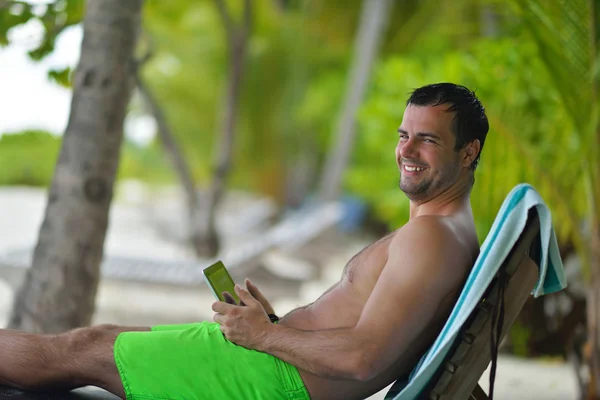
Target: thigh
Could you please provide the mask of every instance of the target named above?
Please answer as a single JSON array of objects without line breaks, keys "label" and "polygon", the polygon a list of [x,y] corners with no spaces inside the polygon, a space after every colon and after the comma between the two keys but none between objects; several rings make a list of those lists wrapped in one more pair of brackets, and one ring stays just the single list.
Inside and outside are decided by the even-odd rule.
[{"label": "thigh", "polygon": [[231,343],[224,338],[217,324],[209,323],[199,323],[182,330],[160,330],[148,332],[133,332],[120,334],[115,344],[115,358],[127,399],[223,399],[228,398],[251,399],[265,399],[286,398],[285,389],[281,382],[281,374],[276,359],[267,354],[249,350]]}]

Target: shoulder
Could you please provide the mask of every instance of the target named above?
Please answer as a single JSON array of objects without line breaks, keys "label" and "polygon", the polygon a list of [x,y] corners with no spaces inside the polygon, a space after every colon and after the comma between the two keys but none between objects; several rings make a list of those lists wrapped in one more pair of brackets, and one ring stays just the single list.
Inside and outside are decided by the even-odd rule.
[{"label": "shoulder", "polygon": [[398,230],[390,243],[390,250],[410,248],[414,250],[441,250],[444,248],[455,246],[458,242],[455,232],[444,216],[430,216],[428,215],[415,218],[406,223],[403,227]]},{"label": "shoulder", "polygon": [[399,229],[389,245],[388,252],[388,265],[402,265],[415,273],[443,278],[449,274],[456,275],[456,268],[462,268],[466,260],[466,250],[462,240],[447,219],[442,216],[424,216],[415,218]]}]

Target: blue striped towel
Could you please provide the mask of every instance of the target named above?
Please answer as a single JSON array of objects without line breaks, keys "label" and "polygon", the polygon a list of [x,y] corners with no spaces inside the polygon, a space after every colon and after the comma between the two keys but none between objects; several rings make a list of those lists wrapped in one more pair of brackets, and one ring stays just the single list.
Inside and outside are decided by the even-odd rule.
[{"label": "blue striped towel", "polygon": [[519,184],[509,194],[503,203],[487,237],[482,245],[480,253],[453,310],[441,332],[431,347],[413,370],[408,380],[398,380],[389,392],[385,399],[392,398],[389,394],[398,393],[393,400],[413,400],[422,392],[443,361],[458,335],[461,328],[476,306],[525,227],[529,210],[535,207],[539,215],[540,225],[541,255],[537,262],[540,267],[539,279],[532,293],[536,297],[561,290],[566,287],[566,280],[549,209],[535,189],[530,184]]}]

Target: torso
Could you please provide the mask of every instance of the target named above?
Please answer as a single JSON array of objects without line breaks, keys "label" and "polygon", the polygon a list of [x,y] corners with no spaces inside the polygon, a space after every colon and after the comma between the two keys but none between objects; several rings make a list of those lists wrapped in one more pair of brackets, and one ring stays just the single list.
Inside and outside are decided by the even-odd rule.
[{"label": "torso", "polygon": [[[396,232],[394,232],[368,246],[351,259],[345,267],[341,280],[332,287],[315,302],[307,307],[294,311],[280,321],[282,325],[303,330],[322,330],[340,328],[348,328],[356,326],[364,307],[376,284],[387,261],[389,247]],[[440,305],[434,319],[410,346],[410,351],[406,352],[387,370],[367,382],[344,380],[334,380],[321,378],[302,370],[299,371],[312,399],[342,399],[363,398],[380,390],[395,380],[411,371],[413,367],[438,334],[451,311],[462,284],[457,284]],[[458,253],[465,256],[459,256],[454,268],[460,277],[456,282],[462,282],[477,255],[478,243],[474,231],[459,224],[456,228]],[[409,266],[397,266],[400,268]]]}]

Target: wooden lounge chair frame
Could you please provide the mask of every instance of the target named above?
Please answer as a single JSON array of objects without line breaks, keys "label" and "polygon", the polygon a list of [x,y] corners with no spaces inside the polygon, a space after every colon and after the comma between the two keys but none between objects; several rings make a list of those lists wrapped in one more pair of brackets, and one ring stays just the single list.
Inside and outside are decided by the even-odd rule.
[{"label": "wooden lounge chair frame", "polygon": [[[438,400],[488,400],[488,396],[477,383],[492,359],[492,348],[490,344],[494,325],[501,330],[495,348],[510,329],[536,284],[539,274],[539,267],[534,260],[539,260],[540,242],[539,237],[540,229],[539,218],[535,209],[530,209],[526,226],[477,306],[462,328],[453,346],[440,367],[419,399]],[[498,327],[497,312],[503,303],[503,320]],[[392,388],[385,398],[390,399],[396,395]]]}]

